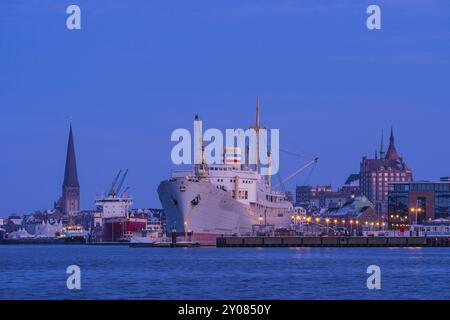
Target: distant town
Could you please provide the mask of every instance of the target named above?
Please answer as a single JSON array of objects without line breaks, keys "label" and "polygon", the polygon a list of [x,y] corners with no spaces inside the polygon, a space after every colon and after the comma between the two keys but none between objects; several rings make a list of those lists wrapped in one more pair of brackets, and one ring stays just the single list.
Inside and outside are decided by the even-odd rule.
[{"label": "distant town", "polygon": [[[330,185],[297,185],[294,196],[289,192],[285,192],[286,200],[290,201],[294,209],[290,215],[290,226],[281,230],[270,230],[262,214],[259,219],[260,228],[253,228],[253,235],[271,235],[284,234],[307,236],[345,235],[349,236],[406,235],[450,235],[450,176],[430,181],[414,181],[413,171],[397,150],[394,131],[392,127],[386,149],[384,133],[381,134],[380,144],[376,149],[372,158],[362,157],[359,164],[359,172],[350,173],[343,185],[335,189]],[[6,218],[0,218],[0,237],[3,241],[10,240],[46,241],[51,240],[90,242],[113,242],[128,241],[132,238],[149,237],[162,238],[170,234],[172,229],[187,237],[193,233],[184,221],[184,229],[166,223],[166,216],[163,209],[155,208],[133,208],[133,199],[127,195],[128,188],[123,188],[128,171],[120,171],[112,181],[110,191],[106,194],[96,199],[96,210],[80,210],[80,197],[81,189],[78,177],[73,129],[70,125],[64,176],[61,196],[54,203],[54,208],[21,216],[13,214]],[[248,199],[248,191],[237,194],[238,180],[229,180],[237,187],[233,193],[233,199]],[[200,195],[190,202],[193,209],[201,200]],[[272,202],[278,202],[270,196],[266,196]],[[222,192],[227,188],[217,186]],[[185,186],[179,186],[182,193]],[[250,184],[251,180],[242,182]]]}]

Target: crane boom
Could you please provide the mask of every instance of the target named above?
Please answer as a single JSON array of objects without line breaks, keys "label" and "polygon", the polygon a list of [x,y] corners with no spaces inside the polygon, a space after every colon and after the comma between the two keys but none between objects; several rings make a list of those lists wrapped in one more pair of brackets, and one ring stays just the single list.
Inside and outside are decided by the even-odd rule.
[{"label": "crane boom", "polygon": [[126,169],[125,173],[124,173],[120,182],[117,188],[115,193],[118,194],[119,194],[120,190],[122,187],[128,173],[128,169]]},{"label": "crane boom", "polygon": [[121,194],[121,198],[122,196],[123,198],[126,193],[130,188],[128,185]]},{"label": "crane boom", "polygon": [[117,175],[113,181],[109,194],[109,195],[113,195],[117,192],[115,192],[116,188],[116,183],[117,185],[118,179],[119,179],[122,172],[122,170],[120,170]]},{"label": "crane boom", "polygon": [[276,188],[282,185],[290,180],[305,170],[314,164],[316,164],[317,163],[319,158],[315,158],[303,166],[299,169],[283,180],[278,183],[274,188]]}]

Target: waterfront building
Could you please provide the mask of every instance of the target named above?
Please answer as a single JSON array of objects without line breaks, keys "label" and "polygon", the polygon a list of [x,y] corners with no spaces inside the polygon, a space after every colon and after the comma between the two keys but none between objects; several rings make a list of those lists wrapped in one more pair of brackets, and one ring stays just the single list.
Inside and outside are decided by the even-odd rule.
[{"label": "waterfront building", "polygon": [[6,233],[14,232],[20,230],[20,229],[22,226],[22,221],[23,221],[22,217],[21,217],[17,215],[12,215],[8,217],[8,218],[5,222],[3,227],[6,231]]},{"label": "waterfront building", "polygon": [[390,228],[395,229],[406,228],[412,224],[420,224],[437,219],[444,219],[450,217],[450,178],[441,178],[441,180],[436,182],[425,181],[411,182],[404,182],[390,183],[389,187],[388,206],[388,219]]},{"label": "waterfront building", "polygon": [[347,179],[345,183],[341,188],[339,191],[343,194],[349,199],[355,197],[357,197],[361,195],[360,181],[360,175],[358,174],[351,174]]},{"label": "waterfront building", "polygon": [[348,201],[341,207],[337,209],[329,209],[321,216],[329,225],[336,229],[344,228],[352,234],[360,234],[365,230],[381,229],[385,226],[376,213],[374,209],[374,205],[364,196],[358,196]]},{"label": "waterfront building", "polygon": [[341,208],[346,202],[359,195],[359,187],[350,183],[345,185],[337,191],[333,191],[331,185],[305,186],[296,186],[296,206],[306,208],[309,212],[316,213],[329,208]]},{"label": "waterfront building", "polygon": [[377,153],[375,153],[375,159],[370,159],[364,156],[360,164],[360,182],[361,194],[367,197],[375,206],[375,211],[381,219],[385,219],[388,211],[388,200],[389,184],[395,182],[411,182],[413,179],[413,175],[412,171],[402,158],[398,154],[395,144],[393,129],[391,129],[390,142],[387,152],[384,151],[384,138],[382,137],[379,158]]},{"label": "waterfront building", "polygon": [[78,213],[80,209],[80,186],[78,178],[77,170],[75,149],[72,129],[72,125],[70,125],[69,135],[67,149],[65,168],[64,180],[62,188],[62,196],[55,205],[55,208],[62,212],[62,213],[66,215]]},{"label": "waterfront building", "polygon": [[326,208],[325,201],[325,195],[332,193],[332,189],[331,185],[315,186],[311,186],[307,185],[305,186],[296,186],[296,206],[307,208],[315,207],[320,208]]}]

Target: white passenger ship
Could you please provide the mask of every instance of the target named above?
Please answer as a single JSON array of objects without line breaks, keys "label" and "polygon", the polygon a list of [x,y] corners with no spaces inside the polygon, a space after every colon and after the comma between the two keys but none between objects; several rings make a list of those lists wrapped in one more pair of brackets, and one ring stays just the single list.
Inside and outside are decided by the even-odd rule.
[{"label": "white passenger ship", "polygon": [[[271,225],[275,229],[289,227],[295,209],[284,192],[271,191],[270,177],[260,175],[257,164],[254,169],[247,165],[241,165],[242,150],[238,148],[225,148],[224,164],[211,165],[199,164],[188,170],[179,170],[172,172],[171,179],[162,181],[158,188],[158,194],[166,215],[166,224],[168,232],[175,228],[179,235],[190,234],[190,239],[198,241],[207,241],[212,240],[221,235],[248,235],[259,225]],[[258,101],[255,131],[258,137],[260,127],[259,120],[259,103]],[[259,151],[259,143],[257,143],[257,154]]]}]

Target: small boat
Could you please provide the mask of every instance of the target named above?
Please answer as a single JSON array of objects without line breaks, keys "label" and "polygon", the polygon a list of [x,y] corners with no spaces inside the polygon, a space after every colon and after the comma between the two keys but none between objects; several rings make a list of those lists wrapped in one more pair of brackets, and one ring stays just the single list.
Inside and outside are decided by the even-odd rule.
[{"label": "small boat", "polygon": [[152,247],[168,248],[172,248],[189,247],[187,248],[194,247],[200,247],[200,243],[198,242],[183,241],[177,242],[168,242],[164,241],[162,242],[157,242],[153,243]]},{"label": "small boat", "polygon": [[153,245],[157,240],[158,239],[147,237],[132,237],[129,242],[130,243],[129,246],[132,247],[152,247]]}]

